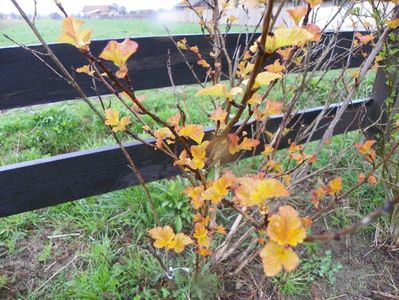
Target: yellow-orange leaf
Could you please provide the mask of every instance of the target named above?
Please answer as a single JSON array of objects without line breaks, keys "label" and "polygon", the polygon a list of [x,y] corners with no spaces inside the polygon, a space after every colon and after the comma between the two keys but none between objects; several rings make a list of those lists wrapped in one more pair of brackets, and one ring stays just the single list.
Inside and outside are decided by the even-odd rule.
[{"label": "yellow-orange leaf", "polygon": [[176,234],[173,240],[174,245],[173,246],[173,250],[177,253],[181,253],[186,248],[184,247],[193,243],[193,242],[191,238],[183,233],[180,233]]},{"label": "yellow-orange leaf", "polygon": [[230,174],[226,175],[225,175],[218,179],[213,182],[211,186],[204,191],[201,196],[202,199],[211,201],[213,204],[217,204],[225,197],[226,197],[229,192],[229,187],[232,185],[232,181],[229,175],[231,175]]},{"label": "yellow-orange leaf", "polygon": [[107,109],[106,111],[105,109],[105,114],[106,118],[105,123],[107,125],[113,126],[117,126],[119,123],[119,112],[113,109]]},{"label": "yellow-orange leaf", "polygon": [[187,40],[185,37],[184,39],[177,41],[177,44],[178,48],[185,50],[187,50],[188,49],[187,44]]},{"label": "yellow-orange leaf", "polygon": [[361,43],[365,45],[366,44],[374,40],[374,38],[375,38],[373,34],[362,35],[360,32],[356,32],[355,35],[355,36],[359,41]]},{"label": "yellow-orange leaf", "polygon": [[174,239],[175,235],[172,228],[169,226],[166,226],[162,227],[157,227],[150,230],[148,232],[151,237],[151,238],[155,240],[153,245],[157,248],[162,248],[171,249],[175,246]]},{"label": "yellow-orange leaf", "polygon": [[280,246],[284,246],[288,245],[295,246],[299,243],[303,242],[306,236],[306,231],[299,216],[297,212],[293,207],[287,205],[279,208],[278,214],[272,215],[269,219],[269,224],[267,229],[267,233],[270,239],[275,242]]},{"label": "yellow-orange leaf", "polygon": [[281,57],[284,61],[288,59],[290,56],[292,52],[293,48],[284,48],[286,49],[281,49],[277,50],[277,52]]},{"label": "yellow-orange leaf", "polygon": [[293,9],[287,9],[287,12],[294,21],[297,26],[298,26],[303,17],[306,15],[308,8],[304,6],[300,6]]},{"label": "yellow-orange leaf", "polygon": [[130,117],[126,116],[122,118],[121,118],[118,125],[112,128],[113,131],[116,132],[120,131],[124,131],[126,130],[126,126],[130,124],[131,124],[131,122]]},{"label": "yellow-orange leaf", "polygon": [[[218,107],[215,111],[211,113],[210,118],[212,120],[216,122],[217,123],[218,121],[221,125],[225,123],[224,122],[227,116],[227,112],[220,107]],[[222,125],[221,127],[223,127]]]},{"label": "yellow-orange leaf", "polygon": [[157,139],[156,144],[157,148],[161,148],[163,140],[169,138],[173,135],[169,128],[165,127],[159,129],[154,132],[154,135]]},{"label": "yellow-orange leaf", "polygon": [[137,51],[138,47],[137,43],[129,39],[125,39],[123,42],[119,43],[115,41],[110,41],[99,56],[100,58],[111,61],[120,69],[116,74],[118,78],[124,78],[127,74],[128,71],[126,63],[129,58]]},{"label": "yellow-orange leaf", "polygon": [[190,161],[190,165],[193,169],[197,169],[199,170],[204,168],[206,159],[206,149],[209,143],[210,142],[206,141],[197,146],[192,146],[190,147],[192,154],[193,157],[191,163]]},{"label": "yellow-orange leaf", "polygon": [[272,145],[268,144],[266,144],[265,147],[264,152],[263,150],[262,155],[266,157],[273,153],[274,151],[274,149]]},{"label": "yellow-orange leaf", "polygon": [[210,240],[208,236],[208,231],[204,225],[200,223],[196,223],[193,236],[197,241],[200,246],[204,248],[209,248],[210,242]]},{"label": "yellow-orange leaf", "polygon": [[244,206],[257,206],[262,207],[267,199],[278,197],[288,197],[289,193],[282,183],[275,179],[270,178],[264,179],[258,179],[250,177],[243,177],[238,180],[240,186],[236,189],[236,193],[235,195],[240,204]]},{"label": "yellow-orange leaf", "polygon": [[372,162],[374,161],[376,157],[376,153],[374,149],[372,149],[372,147],[376,142],[376,140],[366,140],[364,143],[360,144],[355,144],[356,149],[363,155],[364,155],[367,161]]},{"label": "yellow-orange leaf", "polygon": [[204,136],[204,129],[202,125],[190,124],[183,127],[179,130],[179,134],[182,136],[189,138],[190,138],[199,144],[201,143]]},{"label": "yellow-orange leaf", "polygon": [[84,50],[88,50],[89,47],[92,30],[80,30],[81,25],[84,24],[84,20],[78,20],[73,17],[68,17],[63,20],[63,22],[61,31],[61,35],[58,40],[58,42],[71,44],[77,48]]},{"label": "yellow-orange leaf", "polygon": [[281,65],[280,61],[278,59],[273,62],[275,63],[266,66],[265,69],[269,72],[278,74],[282,74],[285,70],[286,69],[285,66]]},{"label": "yellow-orange leaf", "polygon": [[395,29],[399,27],[399,18],[391,20],[386,20],[385,22],[389,28],[394,29]]},{"label": "yellow-orange leaf", "polygon": [[126,126],[130,124],[131,123],[130,118],[126,116],[121,119],[119,119],[119,112],[111,108],[106,110],[105,109],[105,114],[106,118],[105,123],[106,125],[113,126],[112,130],[115,132],[121,131],[125,131],[126,130]]},{"label": "yellow-orange leaf", "polygon": [[213,96],[217,97],[226,98],[228,97],[228,93],[226,85],[222,84],[217,84],[211,87],[205,88],[197,92],[196,96]]},{"label": "yellow-orange leaf", "polygon": [[336,194],[342,190],[342,176],[341,178],[340,176],[333,179],[329,182],[328,187],[329,194],[333,195]]},{"label": "yellow-orange leaf", "polygon": [[255,81],[253,88],[256,89],[260,87],[264,86],[277,79],[279,79],[283,77],[281,76],[283,75],[265,71],[267,72],[262,72],[257,75]]},{"label": "yellow-orange leaf", "polygon": [[295,252],[291,248],[287,247],[283,247],[273,242],[269,242],[262,250],[260,253],[262,259],[264,271],[267,277],[271,277],[277,275],[283,268],[287,272],[294,270],[298,266],[299,262],[299,258]]},{"label": "yellow-orange leaf", "polygon": [[280,114],[282,113],[282,108],[283,110],[284,105],[282,102],[272,101],[267,101],[266,106],[264,112],[263,111],[264,116],[268,116]]},{"label": "yellow-orange leaf", "polygon": [[204,201],[201,197],[202,192],[203,194],[204,188],[201,184],[201,186],[193,187],[189,187],[184,190],[184,192],[187,196],[191,198],[191,202],[192,206],[196,209],[198,209],[202,207]]},{"label": "yellow-orange leaf", "polygon": [[305,0],[305,2],[307,2],[311,7],[312,8],[313,8],[322,3],[324,1],[320,0]]},{"label": "yellow-orange leaf", "polygon": [[371,175],[370,175],[367,180],[369,184],[374,185],[378,184],[377,183],[377,178],[375,176]]},{"label": "yellow-orange leaf", "polygon": [[94,69],[93,71],[91,67],[89,66],[91,65],[85,65],[81,67],[76,69],[76,72],[79,73],[85,73],[91,76],[92,75],[94,74]]},{"label": "yellow-orange leaf", "polygon": [[305,29],[298,27],[291,28],[279,28],[274,31],[273,36],[267,36],[265,48],[267,53],[272,53],[278,49],[283,47],[292,46],[300,46],[314,40],[314,34]]}]

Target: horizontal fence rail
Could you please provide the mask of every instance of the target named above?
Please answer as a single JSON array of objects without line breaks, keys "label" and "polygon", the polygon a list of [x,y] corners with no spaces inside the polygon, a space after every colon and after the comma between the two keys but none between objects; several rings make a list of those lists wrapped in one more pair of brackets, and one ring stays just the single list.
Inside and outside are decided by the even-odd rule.
[{"label": "horizontal fence rail", "polygon": [[[19,47],[0,48],[0,64],[2,68],[0,75],[0,110],[68,100],[78,97],[77,93],[61,78],[55,74],[43,63],[26,50]],[[129,73],[132,78],[134,89],[139,90],[167,87],[171,86],[167,65],[169,51],[173,78],[175,85],[183,85],[196,83],[195,79],[169,36],[161,37],[138,37],[133,39],[140,45],[138,51],[128,62]],[[338,32],[336,45],[325,59],[329,61],[329,69],[341,69],[347,62],[348,58],[345,54],[352,44],[354,32]],[[75,47],[64,44],[51,44],[50,47],[68,69],[72,71],[88,63]],[[188,35],[172,36],[175,41],[186,37],[190,45],[197,45],[206,58],[212,48],[207,38],[200,34],[195,35]],[[227,34],[226,45],[229,53],[233,54],[237,46],[241,44],[241,53],[246,41],[251,37],[241,33]],[[88,96],[95,96],[97,91],[93,90],[91,78],[85,74],[76,73],[75,76],[78,82]],[[204,80],[206,75],[204,69],[197,65],[195,56],[188,53],[186,57],[200,79]],[[91,43],[91,50],[94,55],[99,55],[109,40],[96,40]],[[349,61],[349,67],[357,67],[363,62],[364,58],[360,53],[351,57]],[[326,45],[335,33],[325,33],[318,45]],[[98,86],[99,94],[109,94],[108,90],[104,87]],[[39,52],[43,52],[42,46],[32,46],[31,49]],[[320,51],[315,51],[315,55],[312,59],[316,59],[324,47],[319,47]],[[273,56],[268,59],[268,63],[273,63],[277,56]],[[42,56],[43,60],[52,65],[48,57]],[[363,52],[370,52],[370,46],[365,46]],[[253,40],[258,36],[254,35]]]},{"label": "horizontal fence rail", "polygon": [[[117,146],[113,146],[72,153],[0,167],[0,217],[55,205],[124,188],[138,184],[137,178],[127,165],[126,160]],[[15,47],[0,48],[0,63],[2,67],[0,74],[0,110],[68,100],[76,98],[76,93],[64,80],[56,75],[28,51]],[[166,87],[171,85],[166,65],[169,58],[175,85],[191,84],[196,82],[184,60],[178,52],[170,38],[166,37],[146,37],[134,38],[139,44],[139,50],[128,65],[135,89],[139,90]],[[179,169],[173,166],[171,159],[162,152],[138,142],[125,144],[126,149],[135,161],[147,182],[179,175]],[[321,106],[297,112],[288,126],[291,130],[279,144],[280,149],[287,147],[289,139],[293,139],[301,133],[304,127],[311,124],[324,111],[324,116],[311,140],[319,140],[341,104],[333,104],[326,113]],[[337,46],[323,59],[329,64],[328,69],[339,69],[348,63],[349,67],[359,67],[365,58],[361,54],[348,58],[344,53],[352,44],[354,33],[350,32],[338,32]],[[369,99],[354,100],[344,113],[333,134],[335,135],[360,128],[364,122],[366,112],[375,107],[375,100]],[[86,63],[74,47],[63,44],[51,44],[50,46],[66,67],[72,70]],[[176,40],[187,38],[189,44],[198,46],[203,53],[208,53],[212,50],[209,41],[202,35],[183,35],[172,37]],[[242,47],[248,39],[248,35],[235,33],[227,36],[228,51],[232,54],[238,45]],[[90,78],[85,75],[75,74],[77,80],[89,97],[95,95]],[[282,116],[273,116],[267,121],[266,130],[270,132],[276,131],[282,120]],[[206,79],[204,70],[196,64],[196,57],[188,55],[187,59],[202,80]],[[313,59],[318,58],[323,48],[333,36],[332,32],[323,36]],[[91,47],[92,51],[97,56],[105,46],[108,40],[92,41]],[[251,122],[245,128],[250,137],[257,123]],[[247,152],[240,158],[259,153],[263,149],[261,144],[255,152]],[[213,128],[208,128],[206,135],[211,139]],[[42,51],[42,46],[31,46],[36,51]],[[100,94],[108,94],[107,90],[99,88]],[[269,63],[275,62],[276,57],[271,57]],[[154,144],[154,138],[147,141]],[[226,160],[232,160],[238,157],[230,157]],[[371,51],[368,46],[363,51]],[[42,57],[50,64],[46,57]]]},{"label": "horizontal fence rail", "polygon": [[[128,166],[125,158],[117,146],[100,148],[95,150],[81,151],[33,161],[6,166],[0,168],[0,182],[5,184],[0,184],[0,217],[37,209],[108,192],[139,184],[137,178]],[[169,156],[148,146],[141,143],[126,144],[126,149],[138,166],[144,178],[148,182],[174,176],[179,174],[179,168],[175,167]],[[372,99],[355,100],[344,114],[335,130],[334,135],[357,129],[363,121],[364,112],[372,103]],[[296,137],[304,126],[310,125],[324,109],[320,107],[298,112],[288,126],[292,131],[281,141],[280,148],[288,147],[288,140]],[[320,139],[326,127],[334,116],[341,104],[337,104],[332,106],[319,125],[316,133],[312,136],[312,140]],[[269,119],[266,126],[266,131],[275,132],[278,128],[282,120],[282,116],[274,116]],[[251,137],[253,131],[254,123],[250,122],[245,129]],[[208,128],[207,136],[209,139],[213,130]],[[254,153],[248,152],[244,156],[248,157]],[[262,144],[256,149],[262,152]],[[154,139],[149,139],[148,142],[155,143]]]}]

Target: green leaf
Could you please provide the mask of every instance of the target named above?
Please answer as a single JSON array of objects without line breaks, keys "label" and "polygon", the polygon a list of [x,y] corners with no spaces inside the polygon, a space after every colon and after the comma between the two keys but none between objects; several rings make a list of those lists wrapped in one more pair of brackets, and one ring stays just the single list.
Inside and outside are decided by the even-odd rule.
[{"label": "green leaf", "polygon": [[182,220],[180,216],[181,215],[177,215],[176,217],[175,224],[175,228],[176,232],[180,232],[182,229]]}]

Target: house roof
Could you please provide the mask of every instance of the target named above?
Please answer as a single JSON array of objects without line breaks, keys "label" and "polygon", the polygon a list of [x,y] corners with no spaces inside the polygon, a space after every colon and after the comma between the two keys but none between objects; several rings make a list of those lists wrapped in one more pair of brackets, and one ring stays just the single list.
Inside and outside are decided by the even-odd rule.
[{"label": "house roof", "polygon": [[88,6],[84,6],[82,11],[87,13],[88,12],[98,11],[103,12],[109,12],[113,10],[113,7],[110,5],[90,5]]}]

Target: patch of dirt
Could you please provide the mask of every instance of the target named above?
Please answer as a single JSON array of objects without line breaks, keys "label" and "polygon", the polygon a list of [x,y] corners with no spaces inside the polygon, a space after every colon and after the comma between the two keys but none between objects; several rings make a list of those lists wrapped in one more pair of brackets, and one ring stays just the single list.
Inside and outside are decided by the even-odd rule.
[{"label": "patch of dirt", "polygon": [[222,299],[229,300],[250,299],[291,300],[305,300],[312,299],[316,300],[335,299],[369,299],[376,300],[399,299],[399,248],[394,251],[382,246],[378,247],[372,244],[372,240],[370,236],[356,234],[340,241],[334,241],[322,242],[319,250],[320,256],[329,249],[332,253],[333,264],[342,266],[341,270],[334,274],[336,282],[332,285],[327,278],[319,279],[313,282],[303,295],[293,296],[286,296],[280,293],[277,286],[271,284],[271,281],[263,276],[262,264],[260,260],[255,260],[235,278],[225,279],[224,284],[224,293]]},{"label": "patch of dirt", "polygon": [[354,235],[341,241],[331,241],[323,244],[324,249],[330,249],[333,254],[333,262],[342,265],[342,269],[335,275],[336,283],[333,285],[323,282],[315,284],[316,290],[319,290],[322,299],[326,299],[336,297],[336,299],[399,299],[399,250],[393,251],[385,247],[373,245],[370,238],[358,235]]},{"label": "patch of dirt", "polygon": [[43,284],[67,265],[71,267],[79,262],[79,258],[76,254],[83,249],[79,240],[79,236],[66,237],[56,237],[51,239],[51,253],[47,259],[41,262],[39,258],[50,240],[48,237],[53,235],[50,230],[43,230],[36,236],[27,236],[21,239],[17,242],[16,249],[12,254],[8,253],[3,257],[0,258],[0,274],[7,277],[7,284],[4,288],[0,289],[0,299],[16,299],[17,296],[24,295],[29,291],[35,291],[39,292]]}]

